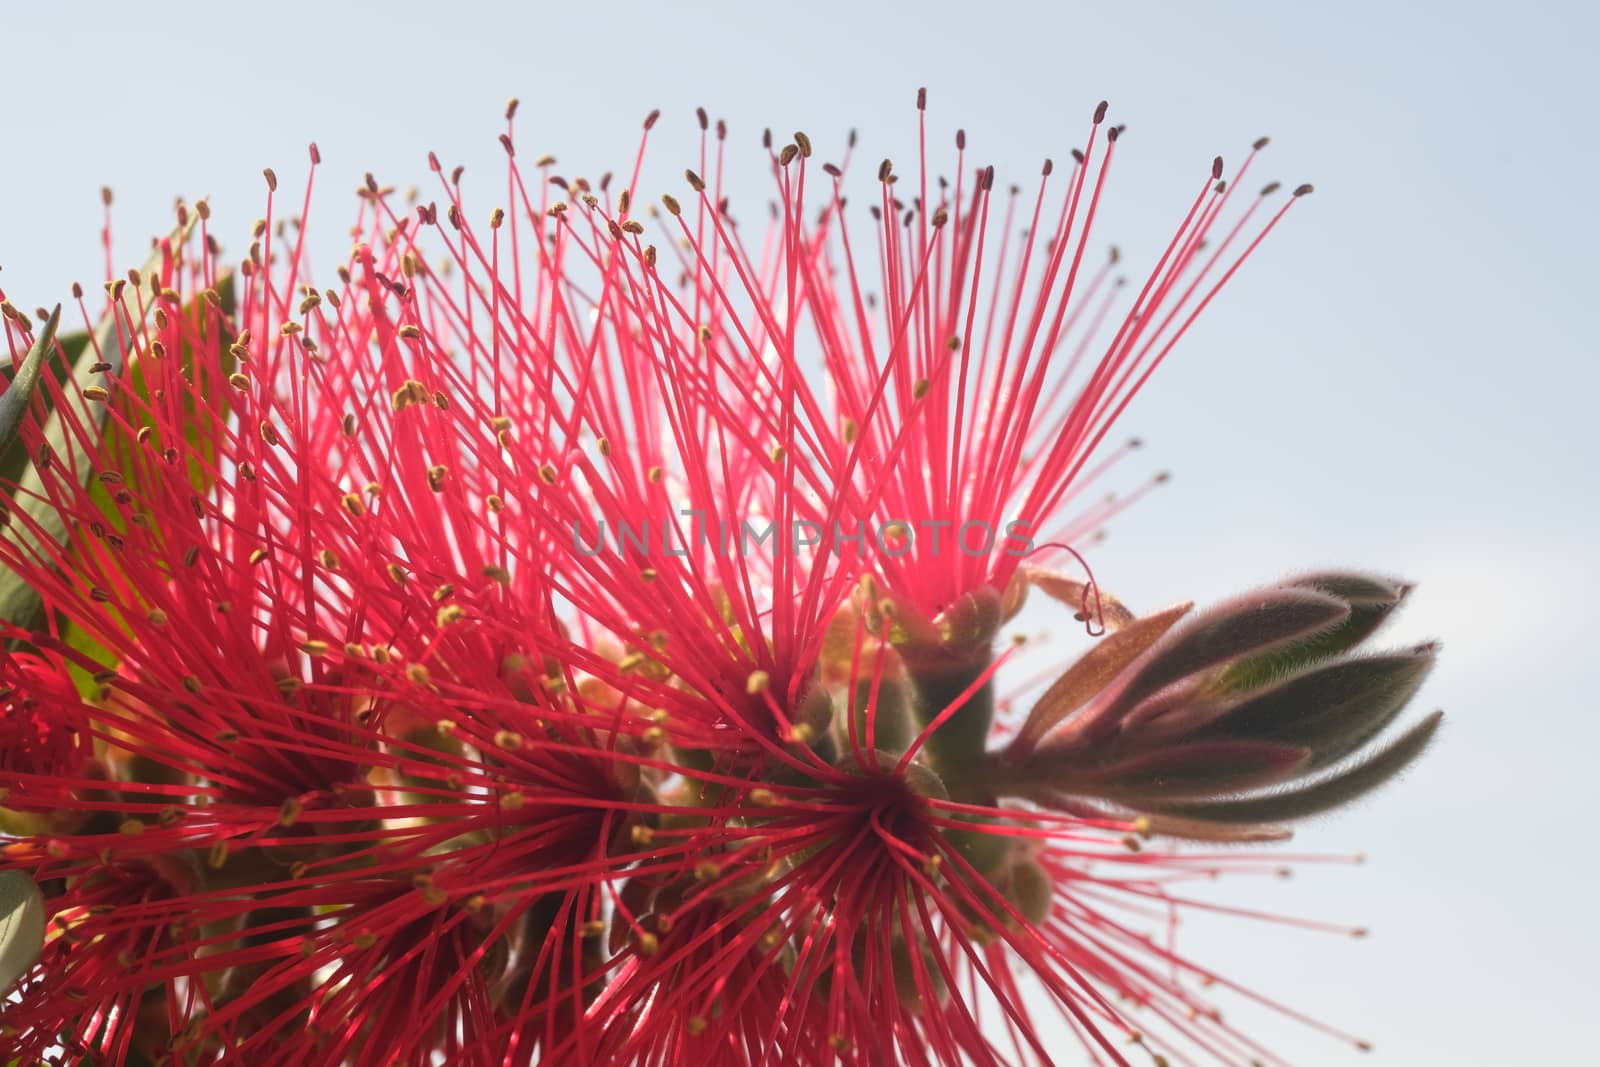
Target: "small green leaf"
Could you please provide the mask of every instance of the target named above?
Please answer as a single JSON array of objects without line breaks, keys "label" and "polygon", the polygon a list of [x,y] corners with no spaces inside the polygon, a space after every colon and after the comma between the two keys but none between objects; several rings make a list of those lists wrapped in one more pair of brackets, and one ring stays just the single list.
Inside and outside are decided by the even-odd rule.
[{"label": "small green leaf", "polygon": [[1124,713],[1146,697],[1186,677],[1227,663],[1242,656],[1255,655],[1305,640],[1345,621],[1351,612],[1348,603],[1311,589],[1263,589],[1210,609],[1173,633],[1136,675],[1116,702],[1117,709]]},{"label": "small green leaf", "polygon": [[1074,717],[1066,725],[1053,731],[1044,745],[1060,756],[1070,750],[1088,750],[1112,737],[1141,703],[1168,687],[1223,666],[1240,657],[1257,654],[1303,640],[1345,620],[1351,611],[1347,604],[1333,597],[1309,589],[1262,589],[1214,607],[1168,632],[1153,646],[1132,675],[1108,702]]},{"label": "small green leaf", "polygon": [[1435,662],[1435,646],[1425,645],[1406,651],[1346,658],[1315,667],[1250,697],[1203,727],[1196,736],[1203,739],[1252,739],[1307,746],[1314,754],[1307,767],[1308,771],[1327,767],[1357,751],[1397,717],[1422,684]]},{"label": "small green leaf", "polygon": [[1399,607],[1411,588],[1410,584],[1381,576],[1352,571],[1328,571],[1307,574],[1283,583],[1284,587],[1307,589],[1332,596],[1349,604],[1351,611],[1347,619],[1314,635],[1308,640],[1287,645],[1264,655],[1242,659],[1229,668],[1215,685],[1220,692],[1240,691],[1263,686],[1355,647],[1375,632]]},{"label": "small green leaf", "polygon": [[1065,761],[1041,760],[1021,771],[1028,778],[1043,772],[1054,775],[1059,792],[1107,798],[1138,808],[1155,800],[1212,797],[1281,782],[1294,776],[1305,764],[1311,753],[1305,747],[1260,741],[1197,741],[1134,755],[1110,765],[1077,769]]},{"label": "small green leaf", "polygon": [[[34,409],[41,412],[40,425],[46,425],[54,407],[55,398],[72,380],[74,372],[91,340],[91,334],[86,331],[64,333],[57,331],[55,344],[59,354],[58,358],[46,360],[34,389]],[[33,459],[24,448],[0,448],[0,491],[10,495]],[[54,379],[54,389],[42,388],[42,384],[49,379]]]},{"label": "small green leaf", "polygon": [[1192,608],[1192,603],[1184,603],[1139,619],[1135,619],[1108,633],[1054,682],[1036,702],[1009,749],[1009,756],[1016,761],[1031,752],[1045,735],[1103,691],[1136,659],[1146,651]]},{"label": "small green leaf", "polygon": [[[90,405],[81,398],[81,387],[92,384],[89,369],[96,357],[110,364],[113,373],[120,371],[125,357],[119,341],[120,331],[118,309],[124,322],[139,322],[144,312],[136,293],[126,292],[95,328],[93,344],[84,344],[71,364],[70,375],[78,380],[79,390],[64,390],[60,402],[79,406],[73,420],[80,426],[105,426],[105,409]],[[36,532],[29,523],[15,519],[0,533],[16,554],[43,558],[49,555],[44,538],[58,546],[66,544],[68,533],[64,520],[51,503],[41,474],[30,462],[15,477],[16,486],[11,507],[36,522],[41,532]],[[0,568],[0,620],[26,627],[39,625],[41,600],[34,588],[9,570]],[[69,428],[60,411],[53,412],[43,426],[44,440],[63,468],[77,471],[80,478],[87,480],[92,473],[85,444]],[[163,250],[159,242],[140,272],[146,275],[161,268]],[[170,244],[172,248],[186,240],[198,217],[192,217],[188,225],[174,231]]]},{"label": "small green leaf", "polygon": [[38,334],[7,389],[0,397],[0,453],[8,450],[20,428],[37,385],[42,367],[53,349],[53,343],[60,319],[62,306],[58,304]]},{"label": "small green leaf", "polygon": [[1187,804],[1163,805],[1162,810],[1176,816],[1219,823],[1250,824],[1287,822],[1311,817],[1350,804],[1384,785],[1414,763],[1431,742],[1442,720],[1443,712],[1434,712],[1387,745],[1346,768],[1322,780],[1286,791],[1251,797],[1205,801]]},{"label": "small green leaf", "polygon": [[32,969],[44,945],[45,909],[43,897],[38,887],[28,875],[19,870],[0,871],[0,993],[4,993]]}]

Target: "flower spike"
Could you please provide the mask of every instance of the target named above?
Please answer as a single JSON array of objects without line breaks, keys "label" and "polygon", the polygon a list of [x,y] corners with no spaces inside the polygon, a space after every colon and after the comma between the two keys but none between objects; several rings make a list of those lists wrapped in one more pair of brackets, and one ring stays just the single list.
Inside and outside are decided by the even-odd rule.
[{"label": "flower spike", "polygon": [[[917,91],[917,154],[860,174],[857,136],[763,135],[773,197],[765,230],[730,209],[727,124],[700,108],[681,188],[653,196],[640,177],[660,111],[645,118],[631,163],[590,179],[520,150],[515,98],[505,107],[503,201],[481,202],[431,154],[432,191],[402,195],[370,173],[357,191],[351,252],[324,271],[307,236],[320,150],[287,218],[292,175],[267,167],[264,217],[236,231],[195,203],[141,269],[108,281],[92,333],[51,336],[0,297],[16,380],[0,398],[0,662],[0,1027],[8,1059],[96,1063],[678,1067],[1052,1064],[1277,1060],[1221,1013],[1227,996],[1250,997],[1359,1045],[1185,955],[1173,935],[1180,918],[1209,910],[1186,887],[1226,871],[1273,871],[1281,853],[1208,847],[1281,842],[1290,823],[1359,799],[1402,772],[1432,741],[1437,715],[1385,740],[1433,667],[1437,647],[1363,651],[1409,587],[1359,571],[1314,571],[1197,613],[1188,602],[1141,617],[1103,587],[1076,549],[1157,483],[1100,501],[1140,445],[1106,441],[1135,395],[1309,185],[1276,207],[1238,192],[1265,138],[1236,166],[1203,160],[1157,261],[1135,274],[1102,239],[1104,193],[1126,142],[1104,103],[1026,192],[977,160],[964,130],[940,164]],[[1054,661],[1026,715],[1015,667],[1034,650],[1001,638],[1030,592],[1093,642],[1075,663]],[[74,355],[66,375],[39,372],[56,347]],[[1051,1011],[1077,1047],[1048,1036]]]}]

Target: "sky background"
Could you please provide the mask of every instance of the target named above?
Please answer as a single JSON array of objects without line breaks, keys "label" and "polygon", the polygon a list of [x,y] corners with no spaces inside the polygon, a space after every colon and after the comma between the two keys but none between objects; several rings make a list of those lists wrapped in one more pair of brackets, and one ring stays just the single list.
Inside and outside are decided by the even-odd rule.
[{"label": "sky background", "polygon": [[1120,521],[1092,557],[1102,583],[1136,608],[1215,599],[1307,567],[1345,564],[1386,571],[1420,583],[1391,640],[1442,637],[1445,655],[1412,713],[1445,707],[1446,729],[1427,762],[1376,800],[1303,829],[1294,850],[1369,854],[1367,864],[1228,888],[1227,899],[1372,927],[1364,942],[1221,919],[1187,925],[1193,955],[1375,1043],[1373,1058],[1285,1021],[1233,1011],[1298,1064],[1486,1064],[1566,1062],[1596,1044],[1596,861],[1587,826],[1600,738],[1583,604],[1600,576],[1592,413],[1600,382],[1588,304],[1598,288],[1595,132],[1597,9],[1575,4],[1132,4],[688,4],[303,4],[0,4],[0,289],[27,310],[67,298],[71,281],[101,282],[99,186],[115,186],[119,269],[139,263],[146,235],[166,229],[174,196],[208,197],[236,256],[263,202],[262,166],[298,189],[312,139],[326,162],[318,177],[325,278],[342,255],[353,190],[368,169],[396,186],[425,181],[428,149],[493,190],[505,98],[520,96],[519,155],[556,154],[569,175],[628,165],[643,114],[663,108],[651,155],[664,176],[693,161],[697,104],[730,122],[735,213],[764,203],[759,130],[807,130],[826,159],[857,126],[866,158],[911,156],[915,88],[926,85],[937,144],[959,126],[1004,180],[1032,180],[1042,156],[1065,157],[1101,97],[1127,126],[1099,232],[1148,265],[1216,152],[1235,158],[1261,133],[1275,140],[1255,175],[1318,186],[1196,327],[1129,412],[1123,427],[1148,442],[1137,464],[1174,470],[1174,481]]}]

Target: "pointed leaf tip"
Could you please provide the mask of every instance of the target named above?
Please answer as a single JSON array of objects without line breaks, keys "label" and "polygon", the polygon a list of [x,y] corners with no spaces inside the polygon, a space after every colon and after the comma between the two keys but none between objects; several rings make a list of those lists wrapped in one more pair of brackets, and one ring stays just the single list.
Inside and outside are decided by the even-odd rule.
[{"label": "pointed leaf tip", "polygon": [[1200,737],[1261,740],[1308,746],[1315,753],[1308,769],[1330,766],[1358,749],[1391,724],[1418,690],[1435,664],[1434,648],[1426,645],[1400,652],[1338,659],[1326,662],[1253,694],[1202,728]]},{"label": "pointed leaf tip", "polygon": [[1256,656],[1309,639],[1347,620],[1351,607],[1341,599],[1315,590],[1280,588],[1260,590],[1214,607],[1188,621],[1185,626],[1168,635],[1117,702],[1122,711],[1130,708],[1138,701],[1187,676],[1216,667],[1242,656]]},{"label": "pointed leaf tip", "polygon": [[1302,574],[1283,583],[1291,587],[1314,589],[1337,597],[1355,605],[1378,604],[1396,605],[1405,597],[1412,587],[1410,583],[1378,574],[1357,571],[1332,570]]},{"label": "pointed leaf tip", "polygon": [[1357,571],[1332,570],[1304,574],[1283,582],[1282,588],[1309,590],[1332,597],[1347,604],[1350,612],[1343,621],[1295,642],[1243,659],[1231,667],[1221,684],[1223,689],[1244,690],[1261,686],[1356,647],[1376,632],[1398,609],[1412,588],[1409,583],[1380,575]]},{"label": "pointed leaf tip", "polygon": [[6,391],[0,395],[0,454],[8,449],[19,431],[36,387],[45,361],[51,353],[62,310],[58,303],[32,344]]},{"label": "pointed leaf tip", "polygon": [[1443,717],[1443,711],[1436,711],[1414,725],[1389,744],[1339,772],[1309,785],[1256,797],[1163,806],[1162,812],[1176,816],[1222,823],[1255,824],[1292,821],[1322,814],[1357,801],[1391,781],[1415,762],[1432,743]]}]

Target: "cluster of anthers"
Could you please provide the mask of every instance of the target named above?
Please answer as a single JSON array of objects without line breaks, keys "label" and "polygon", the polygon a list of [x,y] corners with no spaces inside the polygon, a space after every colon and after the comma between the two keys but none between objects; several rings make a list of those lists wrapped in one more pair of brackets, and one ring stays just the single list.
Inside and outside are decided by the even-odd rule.
[{"label": "cluster of anthers", "polygon": [[[1216,847],[1285,838],[1285,825],[1368,793],[1421,753],[1438,716],[1379,742],[1432,665],[1432,646],[1379,654],[1357,651],[1407,593],[1405,585],[1357,572],[1310,573],[1195,614],[1187,604],[1140,616],[1098,588],[1070,552],[1129,501],[1086,502],[1132,446],[1101,447],[1127,402],[1296,199],[1240,192],[1264,139],[1230,175],[1216,159],[1149,274],[1124,286],[1116,259],[1087,252],[1118,135],[1102,103],[1067,166],[1045,165],[1035,195],[998,185],[957,134],[949,181],[930,172],[919,94],[919,167],[878,166],[869,219],[844,203],[851,153],[819,165],[809,137],[764,141],[775,187],[768,227],[738,226],[722,193],[725,126],[707,121],[685,191],[637,211],[643,143],[630,176],[589,181],[518,160],[507,110],[505,204],[470,222],[459,169],[417,198],[366,182],[350,255],[330,289],[311,282],[305,216],[281,219],[276,176],[243,260],[225,267],[206,204],[187,206],[145,266],[107,282],[103,312],[76,292],[86,334],[3,304],[15,378],[0,400],[1,480],[0,865],[5,904],[0,1045],[5,1063],[437,1065],[734,1065],[1283,1062],[1223,1019],[1218,997],[1265,999],[1182,954],[1166,935],[1195,883],[1225,869],[1274,870],[1281,855]],[[1088,624],[1087,650],[1034,694],[998,680],[1008,660],[1061,654],[1002,634],[1031,590]]]}]

